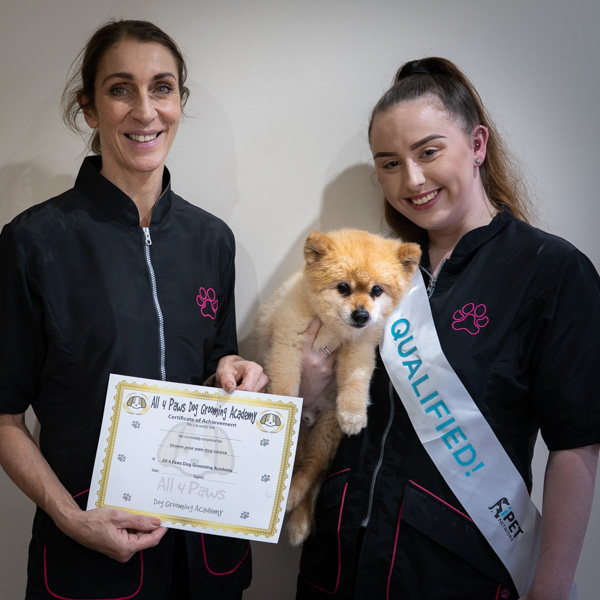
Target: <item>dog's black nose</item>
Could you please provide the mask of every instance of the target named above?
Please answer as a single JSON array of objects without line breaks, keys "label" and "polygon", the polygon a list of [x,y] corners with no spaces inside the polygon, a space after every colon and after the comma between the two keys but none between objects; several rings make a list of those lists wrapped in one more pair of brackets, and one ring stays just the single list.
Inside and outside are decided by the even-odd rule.
[{"label": "dog's black nose", "polygon": [[357,327],[361,327],[365,325],[368,321],[370,317],[369,311],[362,309],[356,309],[351,313],[351,317]]}]

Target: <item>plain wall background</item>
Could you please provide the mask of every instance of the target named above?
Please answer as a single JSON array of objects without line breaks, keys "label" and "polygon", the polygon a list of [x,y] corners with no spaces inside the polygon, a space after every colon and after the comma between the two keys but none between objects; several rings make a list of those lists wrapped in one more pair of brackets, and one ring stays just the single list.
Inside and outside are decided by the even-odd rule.
[{"label": "plain wall background", "polygon": [[[237,301],[240,342],[243,352],[257,305],[292,271],[300,267],[302,242],[310,230],[357,226],[377,232],[381,222],[380,195],[375,183],[366,134],[369,112],[402,62],[427,55],[442,55],[456,62],[475,84],[499,128],[529,171],[543,227],[574,242],[600,268],[600,244],[598,240],[598,162],[600,74],[599,49],[600,3],[596,0],[431,0],[419,3],[396,0],[171,0],[168,4],[161,0],[0,0],[0,133],[0,224],[26,208],[70,188],[84,154],[84,141],[66,132],[61,123],[58,105],[69,66],[93,30],[109,17],[152,19],[176,39],[189,60],[191,95],[184,120],[168,161],[176,193],[227,220],[237,236]],[[26,556],[33,506],[0,471],[0,598],[10,600],[23,597]],[[283,538],[278,545],[254,543],[255,579],[245,599],[293,599],[298,555]],[[599,575],[600,484],[578,572],[580,600],[598,599]],[[537,446],[534,498],[539,502],[545,457],[543,443]]]}]

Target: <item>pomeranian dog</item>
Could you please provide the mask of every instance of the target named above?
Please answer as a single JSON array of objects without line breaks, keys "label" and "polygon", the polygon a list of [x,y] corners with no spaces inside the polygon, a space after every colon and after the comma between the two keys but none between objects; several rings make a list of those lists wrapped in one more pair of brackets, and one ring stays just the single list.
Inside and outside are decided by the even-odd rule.
[{"label": "pomeranian dog", "polygon": [[336,379],[317,406],[308,410],[303,410],[294,470],[287,505],[287,533],[291,544],[300,546],[309,535],[312,525],[314,507],[323,476],[344,434],[357,434],[366,424],[370,381],[375,365],[375,350],[383,331],[386,320],[410,286],[413,275],[417,269],[421,253],[419,245],[386,238],[356,229],[344,229],[326,234],[316,231],[308,236],[304,245],[305,267],[285,281],[259,309],[253,332],[258,362],[262,364],[269,378],[269,391],[275,395],[298,396],[302,367],[304,332],[316,316],[323,322],[314,343],[314,349],[336,350]]}]

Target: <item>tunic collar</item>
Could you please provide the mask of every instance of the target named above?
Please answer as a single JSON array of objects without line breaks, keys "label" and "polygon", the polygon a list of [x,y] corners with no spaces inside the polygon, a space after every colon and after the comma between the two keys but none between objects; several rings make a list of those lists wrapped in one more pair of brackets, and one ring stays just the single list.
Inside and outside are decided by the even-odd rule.
[{"label": "tunic collar", "polygon": [[[129,226],[139,226],[139,215],[137,207],[131,198],[111,182],[100,174],[102,162],[100,156],[89,156],[84,159],[75,183],[75,188],[92,201],[96,207],[110,218]],[[167,214],[171,206],[172,196],[170,174],[165,166],[162,185],[162,192],[154,208],[150,225],[158,224]]]},{"label": "tunic collar", "polygon": [[[507,207],[503,207],[493,218],[489,224],[485,226],[477,228],[466,233],[459,241],[454,249],[450,258],[454,262],[459,262],[463,260],[468,260],[477,250],[502,231],[515,218]],[[420,242],[422,250],[422,256],[421,265],[426,268],[429,268],[430,264],[428,252],[428,239],[427,232],[425,231]]]}]

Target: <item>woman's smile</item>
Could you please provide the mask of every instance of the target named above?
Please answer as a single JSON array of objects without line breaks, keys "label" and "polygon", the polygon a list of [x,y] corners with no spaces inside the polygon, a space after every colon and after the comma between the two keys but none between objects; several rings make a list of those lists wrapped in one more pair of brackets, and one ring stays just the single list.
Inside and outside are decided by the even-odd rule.
[{"label": "woman's smile", "polygon": [[137,142],[146,143],[154,141],[161,133],[155,133],[139,134],[131,133],[129,134],[125,134],[130,140]]},{"label": "woman's smile", "polygon": [[437,198],[441,191],[441,187],[439,189],[426,193],[416,196],[412,196],[407,198],[407,200],[416,206],[423,206],[430,203],[433,200]]}]

